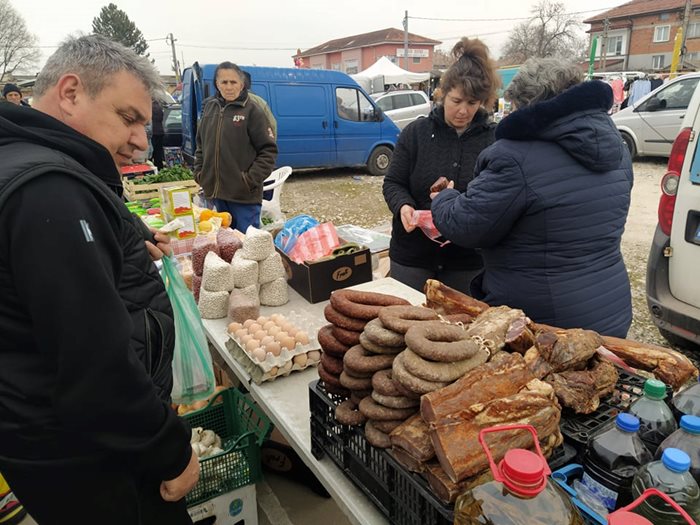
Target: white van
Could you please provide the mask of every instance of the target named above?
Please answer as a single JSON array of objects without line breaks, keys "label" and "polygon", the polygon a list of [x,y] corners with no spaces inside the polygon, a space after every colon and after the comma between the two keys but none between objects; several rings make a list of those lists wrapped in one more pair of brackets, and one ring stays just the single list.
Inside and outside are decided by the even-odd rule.
[{"label": "white van", "polygon": [[661,180],[661,194],[658,212],[658,223],[648,260],[646,289],[648,305],[654,321],[662,335],[676,345],[700,349],[700,280],[696,274],[700,257],[700,90],[695,90],[687,107],[681,126],[670,153],[667,172]]}]

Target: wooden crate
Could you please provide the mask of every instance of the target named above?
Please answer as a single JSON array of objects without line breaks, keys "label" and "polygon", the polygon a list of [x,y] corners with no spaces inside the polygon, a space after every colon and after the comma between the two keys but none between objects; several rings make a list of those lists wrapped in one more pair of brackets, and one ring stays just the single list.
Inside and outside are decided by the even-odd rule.
[{"label": "wooden crate", "polygon": [[160,196],[160,189],[166,187],[180,186],[181,187],[188,187],[191,194],[197,194],[200,189],[199,185],[193,180],[169,182],[150,184],[134,184],[133,180],[125,179],[122,180],[124,189],[124,196],[130,201],[146,200]]}]

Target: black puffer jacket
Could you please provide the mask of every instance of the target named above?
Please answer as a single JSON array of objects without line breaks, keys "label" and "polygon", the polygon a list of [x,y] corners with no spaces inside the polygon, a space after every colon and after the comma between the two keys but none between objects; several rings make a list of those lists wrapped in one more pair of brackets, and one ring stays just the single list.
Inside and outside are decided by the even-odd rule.
[{"label": "black puffer jacket", "polygon": [[524,310],[534,321],[565,328],[583,327],[606,335],[625,337],[632,319],[630,284],[620,249],[620,244],[629,207],[633,176],[631,160],[622,138],[607,113],[612,104],[612,91],[605,83],[594,81],[575,86],[556,97],[518,110],[500,122],[496,132],[499,140],[481,155],[478,162],[479,175],[463,194],[446,189],[435,198],[432,208],[435,224],[446,237],[465,247],[480,248],[484,259],[483,278],[472,281],[472,295],[492,305],[506,305]]},{"label": "black puffer jacket", "polygon": [[450,244],[443,247],[432,241],[419,229],[407,234],[402,224],[400,216],[401,207],[407,204],[418,210],[431,210],[430,188],[439,177],[443,176],[455,182],[455,189],[465,191],[468,184],[474,177],[474,168],[478,155],[494,141],[494,124],[490,122],[487,114],[483,109],[478,111],[470,127],[460,136],[445,123],[443,106],[434,108],[429,117],[416,120],[403,130],[396,145],[389,172],[385,178],[383,188],[384,197],[393,215],[392,235],[390,247],[390,258],[402,265],[429,269],[472,270],[482,268],[481,257],[473,250]]},{"label": "black puffer jacket", "polygon": [[147,252],[141,230],[117,194],[121,191],[120,174],[106,149],[54,119],[33,109],[4,105],[0,109],[0,328],[0,462],[26,458],[39,461],[84,456],[104,456],[162,479],[172,479],[184,470],[191,455],[188,430],[168,405],[172,379],[171,365],[174,337],[172,310],[160,277]]}]

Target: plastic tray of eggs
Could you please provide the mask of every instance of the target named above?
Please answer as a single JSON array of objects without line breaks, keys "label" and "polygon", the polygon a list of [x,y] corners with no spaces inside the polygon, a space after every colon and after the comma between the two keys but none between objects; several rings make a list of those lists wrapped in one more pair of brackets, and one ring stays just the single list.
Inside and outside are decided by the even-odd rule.
[{"label": "plastic tray of eggs", "polygon": [[320,359],[320,348],[315,338],[299,328],[298,324],[281,314],[274,314],[268,317],[264,316],[247,320],[242,324],[233,322],[228,325],[228,334],[244,352],[246,356],[264,372],[266,376],[272,377],[286,374],[294,370],[300,370],[317,363]]}]

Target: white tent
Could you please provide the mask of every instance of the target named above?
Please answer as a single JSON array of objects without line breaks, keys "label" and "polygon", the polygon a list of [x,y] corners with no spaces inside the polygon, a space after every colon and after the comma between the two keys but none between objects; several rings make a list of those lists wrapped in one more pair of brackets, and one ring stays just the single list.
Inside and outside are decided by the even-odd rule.
[{"label": "white tent", "polygon": [[430,79],[430,73],[414,73],[403,69],[393,63],[384,55],[371,66],[360,73],[350,76],[368,92],[383,91],[385,84],[411,84],[426,81]]}]

